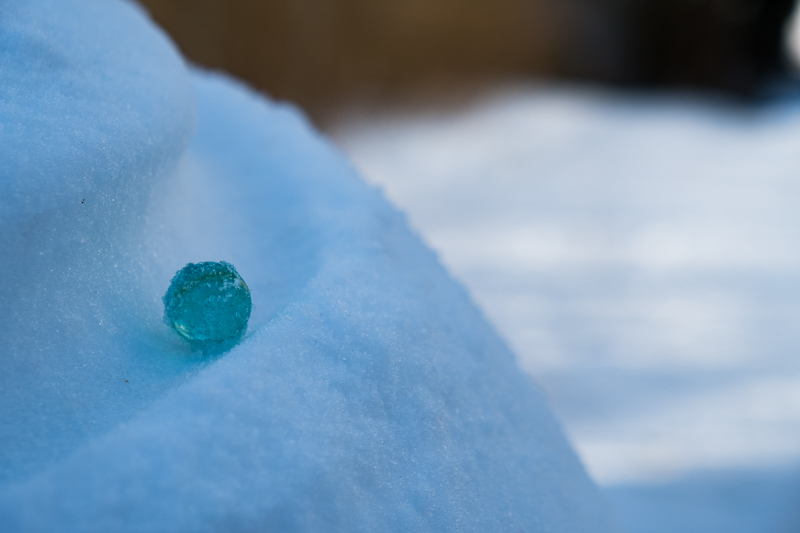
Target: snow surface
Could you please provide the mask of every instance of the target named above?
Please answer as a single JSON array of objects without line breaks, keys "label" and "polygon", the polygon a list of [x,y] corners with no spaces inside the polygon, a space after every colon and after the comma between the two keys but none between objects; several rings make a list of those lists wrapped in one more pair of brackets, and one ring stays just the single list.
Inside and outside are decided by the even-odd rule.
[{"label": "snow surface", "polygon": [[[369,180],[380,185],[469,290],[517,353],[521,364],[542,383],[592,477],[612,490],[608,494],[631,531],[733,531],[724,525],[739,521],[742,531],[789,531],[799,523],[789,502],[800,499],[800,484],[778,479],[775,472],[795,472],[800,459],[800,252],[800,99],[793,95],[757,108],[681,95],[647,95],[574,87],[540,85],[503,88],[457,110],[354,115],[337,125],[334,135]],[[771,504],[745,488],[762,472],[766,494],[786,493]]]},{"label": "snow surface", "polygon": [[[377,190],[366,186],[344,158],[291,107],[275,104],[218,75],[187,71],[174,49],[134,6],[105,0],[23,0],[0,3],[0,262],[0,357],[0,529],[7,531],[506,531],[598,532],[611,530],[604,501],[571,450],[539,389],[518,369],[515,359],[470,301]],[[231,261],[250,286],[254,308],[246,338],[228,353],[209,360],[193,353],[163,322],[161,298],[175,272],[188,262]]]}]

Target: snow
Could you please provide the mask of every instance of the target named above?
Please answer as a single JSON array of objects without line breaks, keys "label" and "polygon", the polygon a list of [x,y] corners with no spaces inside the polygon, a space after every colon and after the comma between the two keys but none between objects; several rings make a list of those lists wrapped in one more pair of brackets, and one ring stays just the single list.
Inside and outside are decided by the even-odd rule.
[{"label": "snow", "polygon": [[774,468],[722,470],[694,472],[680,479],[649,485],[611,487],[606,490],[609,501],[617,508],[619,521],[624,530],[633,533],[707,533],[711,532],[738,533],[788,533],[800,529],[800,516],[797,512],[797,497],[800,492],[800,469]]},{"label": "snow", "polygon": [[[140,286],[150,275],[141,251],[145,243],[140,232],[151,186],[176,163],[193,133],[195,114],[191,82],[180,57],[159,31],[144,22],[137,10],[117,2],[3,2],[0,6],[0,92],[0,265],[0,349],[4,364],[0,379],[3,398],[0,414],[0,480],[24,476],[69,453],[90,436],[113,426],[183,379],[186,367],[170,357],[142,357],[143,353],[164,351],[142,302],[150,297]],[[128,391],[124,380],[135,376],[148,385]]]},{"label": "snow", "polygon": [[[0,528],[4,531],[524,531],[595,532],[612,530],[605,503],[570,447],[539,388],[518,368],[514,357],[474,305],[376,188],[367,187],[343,156],[290,106],[273,103],[221,75],[187,70],[174,49],[133,5],[102,0],[22,0],[0,6],[0,71],[4,80],[0,102],[0,262],[0,355]],[[244,339],[230,351],[207,359],[196,353],[163,323],[162,296],[176,270],[197,261],[228,261],[248,282],[254,307]]]},{"label": "snow", "polygon": [[[608,492],[620,518],[632,531],[732,531],[724,526],[747,516],[738,531],[778,531],[793,520],[791,505],[765,505],[755,491],[739,490],[761,475],[765,494],[783,493],[786,500],[798,499],[798,484],[776,478],[775,471],[795,472],[800,459],[800,303],[800,181],[800,99],[790,95],[755,108],[689,95],[618,93],[598,89],[541,84],[500,88],[461,109],[432,113],[428,110],[349,117],[337,126],[334,136],[370,181],[380,185],[478,302],[518,355],[520,364],[542,383],[588,471]],[[727,493],[740,498],[736,505],[725,504]]]}]

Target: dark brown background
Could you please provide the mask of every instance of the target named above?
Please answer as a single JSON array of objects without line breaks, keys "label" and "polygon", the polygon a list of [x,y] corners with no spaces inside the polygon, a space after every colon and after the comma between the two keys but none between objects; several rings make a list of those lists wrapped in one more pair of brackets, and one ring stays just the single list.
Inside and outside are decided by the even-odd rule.
[{"label": "dark brown background", "polygon": [[783,27],[795,0],[140,0],[156,21],[170,33],[186,56],[195,63],[227,71],[276,97],[297,101],[319,122],[333,109],[356,101],[389,100],[418,91],[448,95],[487,80],[533,76],[562,76],[638,86],[683,86],[708,88],[744,95],[756,95],[761,82],[781,70],[783,63],[781,47]]}]

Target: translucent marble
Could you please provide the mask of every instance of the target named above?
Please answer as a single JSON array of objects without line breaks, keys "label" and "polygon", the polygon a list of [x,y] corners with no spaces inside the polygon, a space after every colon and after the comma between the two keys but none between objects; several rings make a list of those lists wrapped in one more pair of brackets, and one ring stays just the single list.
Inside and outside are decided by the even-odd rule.
[{"label": "translucent marble", "polygon": [[163,298],[165,308],[164,321],[196,348],[212,348],[238,341],[247,328],[252,306],[250,291],[246,284],[233,265],[225,262],[204,262],[196,264],[189,263],[174,276],[169,288]]}]

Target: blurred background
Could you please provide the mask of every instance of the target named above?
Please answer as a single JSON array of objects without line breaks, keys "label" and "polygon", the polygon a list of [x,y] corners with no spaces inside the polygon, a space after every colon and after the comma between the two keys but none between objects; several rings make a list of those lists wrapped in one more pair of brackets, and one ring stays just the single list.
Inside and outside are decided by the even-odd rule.
[{"label": "blurred background", "polygon": [[365,178],[383,191],[468,290],[517,355],[521,367],[543,386],[574,447],[614,508],[624,533],[800,532],[800,92],[796,73],[800,32],[792,0],[144,0],[143,4],[194,64],[227,72],[272,97],[296,103],[340,146]]},{"label": "blurred background", "polygon": [[758,95],[764,81],[782,72],[787,63],[786,31],[795,0],[175,0],[140,0],[154,18],[172,36],[187,58],[198,64],[228,72],[276,98],[297,102],[320,123],[341,106],[412,99],[451,102],[486,84],[501,80],[539,77],[576,79],[643,87],[670,86],[710,89],[748,97]]}]

